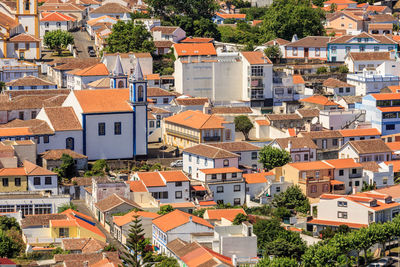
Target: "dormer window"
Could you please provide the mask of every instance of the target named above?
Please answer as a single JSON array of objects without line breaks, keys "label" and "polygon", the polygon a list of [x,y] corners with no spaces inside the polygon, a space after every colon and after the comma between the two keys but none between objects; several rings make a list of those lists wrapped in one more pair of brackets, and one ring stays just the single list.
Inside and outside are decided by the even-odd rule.
[{"label": "dormer window", "polygon": [[375,200],[373,200],[370,202],[370,206],[373,207],[377,206],[377,200],[373,199]]}]

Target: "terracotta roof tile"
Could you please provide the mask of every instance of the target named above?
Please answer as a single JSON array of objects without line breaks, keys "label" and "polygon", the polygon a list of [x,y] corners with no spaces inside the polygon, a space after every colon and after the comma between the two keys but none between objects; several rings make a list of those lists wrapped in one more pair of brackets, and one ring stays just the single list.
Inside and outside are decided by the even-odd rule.
[{"label": "terracotta roof tile", "polygon": [[374,172],[379,172],[380,166],[379,168],[379,164],[374,161],[370,161],[368,162],[362,162],[361,164],[364,170],[366,170]]},{"label": "terracotta roof tile", "polygon": [[253,113],[252,109],[249,107],[228,107],[221,106],[217,107],[212,107],[211,109],[211,113],[214,114],[248,114]]},{"label": "terracotta roof tile", "polygon": [[214,39],[213,38],[197,37],[188,37],[180,41],[182,43],[208,43],[213,42]]},{"label": "terracotta roof tile", "polygon": [[269,126],[270,124],[271,123],[267,120],[255,120],[256,123],[261,126]]},{"label": "terracotta roof tile", "polygon": [[9,39],[11,40],[8,41],[13,42],[40,42],[40,39],[35,37],[35,36],[25,33],[21,33],[17,35]]},{"label": "terracotta roof tile", "polygon": [[54,149],[52,150],[48,150],[42,153],[42,158],[48,160],[60,160],[63,154],[66,154],[70,156],[74,159],[80,159],[87,158],[87,156],[78,153],[69,149]]},{"label": "terracotta roof tile", "polygon": [[315,95],[305,98],[301,99],[300,102],[303,102],[316,104],[326,106],[338,106],[340,105],[330,100],[326,97],[321,95]]},{"label": "terracotta roof tile", "polygon": [[102,88],[109,88],[110,86],[110,78],[108,77],[104,77],[106,78],[102,78],[87,84],[89,86],[87,87]]},{"label": "terracotta roof tile", "polygon": [[241,208],[237,209],[210,209],[206,210],[205,215],[204,217],[209,220],[216,220],[220,221],[223,217],[224,218],[232,222],[238,214],[242,214],[247,215],[245,211]]},{"label": "terracotta roof tile", "polygon": [[62,266],[70,267],[74,266],[75,267],[80,266],[84,266],[84,262],[88,262],[89,265],[94,264],[100,261],[104,258],[104,256],[113,260],[114,261],[118,261],[119,259],[118,252],[105,252],[104,251],[105,255],[101,252],[97,253],[93,253],[79,254],[74,253],[72,254],[58,254],[54,255],[54,259],[56,263],[62,263],[63,261],[64,265]]},{"label": "terracotta roof tile", "polygon": [[378,94],[370,94],[371,96],[377,100],[400,100],[400,93],[382,93]]},{"label": "terracotta roof tile", "polygon": [[18,26],[19,25],[18,21],[1,12],[0,13],[0,25],[6,28],[8,27],[13,28]]},{"label": "terracotta roof tile", "polygon": [[275,121],[292,120],[301,120],[302,118],[297,114],[267,114],[266,117],[269,121]]},{"label": "terracotta roof tile", "polygon": [[287,149],[289,145],[289,142],[291,142],[291,145],[292,149],[298,149],[305,148],[316,149],[318,148],[316,144],[313,142],[311,138],[307,137],[290,137],[286,138],[279,138],[275,139],[275,143],[276,141],[282,149]]},{"label": "terracotta roof tile", "polygon": [[22,167],[18,167],[20,168],[4,168],[0,169],[0,176],[25,176],[26,174],[26,170]]},{"label": "terracotta roof tile", "polygon": [[176,52],[178,56],[192,56],[211,55],[217,55],[216,51],[213,44],[211,43],[194,43],[196,44],[190,43],[182,43],[178,44],[173,45]]},{"label": "terracotta roof tile", "polygon": [[37,119],[26,120],[22,120],[16,119],[14,120],[9,122],[5,124],[0,125],[0,136],[12,136],[13,134],[22,135],[37,135],[50,134],[54,134],[54,132],[45,121]]},{"label": "terracotta roof tile", "polygon": [[204,105],[204,104],[209,102],[209,99],[207,98],[198,97],[196,98],[179,98],[175,99],[175,102],[180,105],[188,106],[199,105]]},{"label": "terracotta roof tile", "polygon": [[341,87],[354,87],[354,85],[347,84],[347,83],[334,78],[329,78],[323,82],[323,86],[328,87],[334,88]]},{"label": "terracotta roof tile", "polygon": [[40,86],[49,85],[54,86],[55,84],[55,83],[33,76],[24,76],[26,77],[19,78],[6,83],[6,86]]},{"label": "terracotta roof tile", "polygon": [[325,162],[337,169],[348,168],[361,168],[362,166],[361,164],[357,162],[353,159],[351,158],[347,158],[349,159],[340,159],[324,160],[324,162]]},{"label": "terracotta roof tile", "polygon": [[368,140],[364,140],[350,141],[348,142],[358,153],[363,154],[375,153],[392,152],[391,150],[382,139],[370,139]]},{"label": "terracotta roof tile", "polygon": [[170,91],[157,87],[149,87],[147,90],[147,96],[150,97],[154,97],[171,96],[175,96],[179,95],[178,93]]},{"label": "terracotta roof tile", "polygon": [[216,146],[205,144],[200,144],[184,149],[183,152],[184,152],[209,158],[216,159],[233,158],[237,158],[240,156],[227,150]]},{"label": "terracotta roof tile", "polygon": [[114,194],[110,196],[94,204],[101,212],[105,212],[110,210],[124,203],[129,205],[133,207],[131,208],[140,208],[136,203],[131,200],[125,198],[116,194]]},{"label": "terracotta roof tile", "polygon": [[355,61],[371,61],[384,60],[382,61],[391,60],[395,60],[390,58],[390,52],[351,52],[347,55]]},{"label": "terracotta roof tile", "polygon": [[375,128],[368,128],[366,129],[349,129],[339,130],[339,131],[343,137],[350,137],[367,136],[380,136],[381,134],[379,130]]},{"label": "terracotta roof tile", "polygon": [[89,14],[110,14],[125,13],[129,13],[132,11],[118,3],[107,3],[89,12]]},{"label": "terracotta roof tile", "polygon": [[253,51],[243,52],[245,51],[241,52],[241,53],[251,65],[269,64],[273,64],[272,63],[269,58],[264,55],[261,51]]},{"label": "terracotta roof tile", "polygon": [[339,130],[328,130],[326,131],[320,131],[302,132],[301,131],[300,136],[312,138],[310,139],[332,138],[341,138],[342,136]]},{"label": "terracotta roof tile", "polygon": [[32,163],[29,161],[25,160],[23,163],[23,165],[27,175],[57,175],[57,173],[55,173],[42,167],[35,165],[37,164]]},{"label": "terracotta roof tile", "polygon": [[320,110],[315,108],[316,109],[311,109],[304,108],[300,109],[297,109],[297,111],[300,115],[301,117],[305,118],[318,117],[320,112]]},{"label": "terracotta roof tile", "polygon": [[268,180],[267,180],[266,176],[272,176],[275,174],[272,172],[262,172],[258,173],[249,173],[243,174],[246,184],[266,183],[267,183]]},{"label": "terracotta roof tile", "polygon": [[331,221],[325,220],[313,219],[309,221],[306,223],[311,224],[321,225],[330,226],[335,226],[346,225],[354,229],[358,229],[366,227],[368,227],[368,224],[362,224],[343,222]]},{"label": "terracotta roof tile", "polygon": [[113,217],[113,221],[116,225],[121,226],[125,225],[133,221],[134,220],[134,216],[138,215],[140,217],[149,218],[153,219],[158,217],[161,216],[156,213],[143,211],[132,211],[122,216],[115,216]]},{"label": "terracotta roof tile", "polygon": [[308,36],[306,37],[301,39],[297,41],[289,43],[284,46],[288,47],[327,47],[327,43],[328,43],[334,39],[334,37],[318,36]]},{"label": "terracotta roof tile", "polygon": [[22,219],[21,224],[21,228],[25,229],[29,227],[42,226],[49,226],[50,220],[63,220],[68,218],[68,216],[64,214],[43,214],[39,215],[27,215]]},{"label": "terracotta roof tile", "polygon": [[130,186],[130,191],[135,192],[148,192],[147,188],[146,187],[141,180],[136,180],[138,181],[131,181],[129,182]]},{"label": "terracotta roof tile", "polygon": [[64,14],[57,12],[50,12],[48,13],[42,12],[42,16],[40,19],[40,21],[76,21],[76,19],[65,14]]},{"label": "terracotta roof tile", "polygon": [[39,11],[41,12],[45,11],[50,12],[54,11],[61,12],[69,12],[67,11],[74,12],[80,12],[84,10],[86,8],[83,6],[77,5],[69,3],[46,3],[38,7]]},{"label": "terracotta roof tile", "polygon": [[213,229],[214,227],[209,223],[205,220],[199,217],[183,212],[179,210],[174,210],[174,211],[154,219],[152,223],[164,232],[167,232],[178,227],[183,225],[189,222],[191,218],[194,223],[202,225],[208,227],[209,229]]},{"label": "terracotta roof tile", "polygon": [[91,113],[114,112],[131,112],[132,108],[128,102],[129,100],[129,89],[104,89],[100,90],[76,90],[72,92],[76,97],[78,101],[81,106],[84,113]]},{"label": "terracotta roof tile", "polygon": [[154,26],[156,27],[151,28],[151,32],[159,31],[163,33],[164,34],[172,34],[178,29],[180,28],[176,26]]},{"label": "terracotta roof tile", "polygon": [[291,163],[287,164],[301,171],[312,170],[332,169],[334,168],[330,165],[322,161],[315,161],[313,162],[301,162]]},{"label": "terracotta roof tile", "polygon": [[184,172],[180,170],[178,171],[163,171],[159,172],[165,180],[167,182],[189,182],[189,180],[187,176],[183,173]]},{"label": "terracotta roof tile", "polygon": [[165,182],[164,182],[159,173],[160,172],[137,172],[136,174],[146,187],[162,187],[166,186]]},{"label": "terracotta roof tile", "polygon": [[391,14],[373,14],[375,15],[370,15],[369,18],[370,19],[372,23],[380,23],[384,22],[388,23],[396,21],[396,18]]},{"label": "terracotta roof tile", "polygon": [[211,143],[206,145],[208,145],[223,149],[235,153],[235,152],[248,151],[257,151],[261,149],[260,147],[255,145],[248,142],[241,141],[237,141],[235,142],[231,142]]},{"label": "terracotta roof tile", "polygon": [[329,42],[329,43],[334,44],[334,43],[341,44],[350,42],[352,39],[363,38],[371,38],[376,40],[378,42],[376,43],[385,44],[395,44],[397,43],[388,37],[383,35],[375,35],[369,34],[365,32],[360,33],[362,34],[356,35],[345,35],[337,38]]},{"label": "terracotta roof tile", "polygon": [[170,48],[172,47],[174,43],[172,41],[166,40],[160,40],[158,41],[154,41],[154,44],[156,48]]},{"label": "terracotta roof tile", "polygon": [[360,103],[362,102],[362,96],[341,96],[341,97],[347,104],[351,104]]},{"label": "terracotta roof tile", "polygon": [[197,111],[187,110],[170,117],[166,118],[165,121],[166,122],[177,124],[196,129],[209,129],[224,128],[223,124],[227,123],[223,118],[215,115],[204,114],[204,113]]},{"label": "terracotta roof tile", "polygon": [[289,41],[281,38],[276,38],[276,39],[269,41],[266,43],[264,44],[270,46],[278,44],[276,45],[284,45],[292,42]]},{"label": "terracotta roof tile", "polygon": [[109,75],[109,72],[107,68],[104,63],[101,63],[94,65],[80,70],[74,73],[75,76],[105,76]]},{"label": "terracotta roof tile", "polygon": [[246,14],[230,14],[226,13],[216,12],[216,15],[224,19],[244,19],[246,18]]},{"label": "terracotta roof tile", "polygon": [[51,124],[55,131],[78,131],[82,130],[81,124],[80,123],[72,107],[47,107],[49,108],[44,108],[44,110]]}]

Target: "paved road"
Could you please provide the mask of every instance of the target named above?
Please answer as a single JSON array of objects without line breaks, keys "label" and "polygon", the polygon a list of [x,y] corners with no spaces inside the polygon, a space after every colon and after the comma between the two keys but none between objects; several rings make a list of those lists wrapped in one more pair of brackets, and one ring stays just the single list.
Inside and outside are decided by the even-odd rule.
[{"label": "paved road", "polygon": [[96,225],[106,237],[108,243],[113,245],[118,250],[123,253],[126,251],[125,249],[120,242],[119,242],[113,237],[111,235],[96,219],[90,211],[86,205],[84,200],[72,200],[72,203],[77,206],[77,211],[82,213],[93,218],[93,219],[96,223]]},{"label": "paved road", "polygon": [[89,56],[87,49],[88,46],[93,46],[94,48],[94,41],[90,39],[90,38],[89,34],[85,31],[83,32],[79,30],[75,32],[71,32],[74,38],[74,42],[77,50],[78,52],[78,58],[88,58]]}]

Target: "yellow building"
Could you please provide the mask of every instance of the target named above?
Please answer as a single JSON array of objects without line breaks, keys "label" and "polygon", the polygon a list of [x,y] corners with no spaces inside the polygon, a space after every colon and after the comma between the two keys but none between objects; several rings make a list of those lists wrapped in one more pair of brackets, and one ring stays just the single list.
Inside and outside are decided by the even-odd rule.
[{"label": "yellow building", "polygon": [[166,144],[183,149],[202,143],[226,142],[235,140],[235,128],[234,123],[225,121],[222,117],[214,115],[205,114],[200,111],[188,110],[164,119],[163,128],[163,139]]},{"label": "yellow building", "polygon": [[0,186],[0,192],[24,192],[28,190],[28,185],[26,172],[24,168],[20,167],[21,168],[6,168],[0,169],[0,177],[1,181]]}]

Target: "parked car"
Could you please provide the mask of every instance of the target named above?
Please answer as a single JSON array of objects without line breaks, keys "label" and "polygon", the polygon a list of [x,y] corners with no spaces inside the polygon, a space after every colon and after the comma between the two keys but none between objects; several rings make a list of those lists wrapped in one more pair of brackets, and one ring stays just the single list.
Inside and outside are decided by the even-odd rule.
[{"label": "parked car", "polygon": [[374,262],[369,264],[368,267],[383,267],[390,266],[394,263],[394,259],[391,257],[384,257]]},{"label": "parked car", "polygon": [[96,57],[96,53],[93,46],[88,46],[88,52],[90,57]]},{"label": "parked car", "polygon": [[183,167],[183,160],[177,160],[173,162],[169,165],[172,167]]}]

